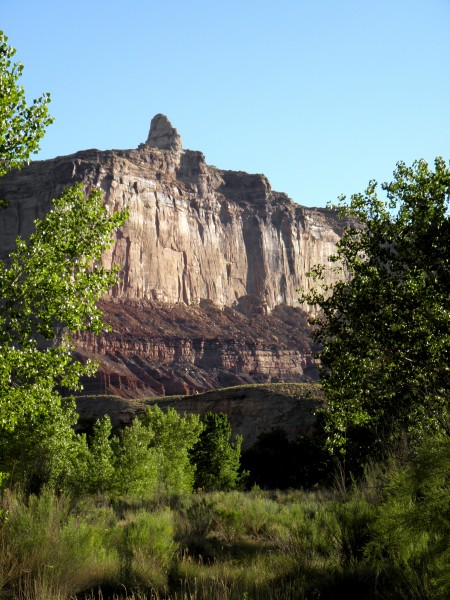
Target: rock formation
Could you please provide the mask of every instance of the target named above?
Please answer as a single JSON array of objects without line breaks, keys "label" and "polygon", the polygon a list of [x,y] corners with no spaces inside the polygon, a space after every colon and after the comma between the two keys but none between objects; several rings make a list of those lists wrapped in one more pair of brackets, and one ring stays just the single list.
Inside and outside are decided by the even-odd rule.
[{"label": "rock formation", "polygon": [[148,146],[165,150],[169,150],[178,151],[182,150],[182,141],[180,136],[175,128],[174,129],[166,116],[162,114],[158,114],[152,119],[149,134],[146,144]]},{"label": "rock formation", "polygon": [[323,406],[323,398],[319,384],[291,384],[269,384],[258,386],[241,386],[217,390],[189,396],[160,398],[155,401],[150,398],[132,400],[115,396],[86,396],[77,398],[78,429],[82,431],[90,431],[95,421],[106,414],[110,415],[113,428],[115,432],[130,424],[135,416],[143,414],[147,408],[157,403],[161,409],[174,408],[181,414],[190,413],[203,415],[208,412],[223,412],[227,414],[234,434],[243,435],[243,449],[252,446],[261,433],[269,431],[275,427],[284,429],[290,441],[302,435],[310,435],[314,433],[316,421],[316,411]]},{"label": "rock formation", "polygon": [[129,397],[157,394],[190,393],[234,384],[271,381],[303,381],[314,375],[314,362],[306,317],[298,302],[298,287],[309,285],[305,273],[333,252],[344,227],[331,210],[300,207],[282,193],[273,191],[265,176],[222,170],[207,165],[201,152],[182,149],[180,136],[163,114],[153,118],[147,142],[135,150],[85,151],[51,160],[37,161],[0,179],[0,197],[10,201],[10,207],[0,212],[0,259],[13,249],[17,235],[25,237],[32,231],[34,219],[44,217],[53,199],[69,184],[81,181],[87,190],[98,186],[104,191],[105,203],[114,210],[128,206],[130,219],[117,233],[112,247],[104,257],[105,264],[121,264],[121,281],[102,302],[106,317],[113,327],[113,331],[97,338],[85,335],[76,340],[79,356],[97,358],[102,366],[96,379],[87,383],[87,392],[111,393]]}]

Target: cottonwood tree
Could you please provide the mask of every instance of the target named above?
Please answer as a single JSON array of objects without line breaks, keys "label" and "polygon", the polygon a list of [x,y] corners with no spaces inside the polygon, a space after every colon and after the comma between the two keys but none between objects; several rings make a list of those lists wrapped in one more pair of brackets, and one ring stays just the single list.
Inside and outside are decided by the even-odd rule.
[{"label": "cottonwood tree", "polygon": [[126,217],[123,213],[110,214],[102,204],[100,191],[95,189],[86,197],[80,184],[67,189],[53,204],[53,208],[42,221],[36,221],[34,233],[26,240],[18,239],[16,249],[11,254],[7,262],[0,262],[0,352],[2,360],[0,366],[0,425],[4,428],[13,428],[24,411],[38,411],[59,398],[56,389],[62,386],[78,390],[80,376],[92,373],[94,365],[88,363],[83,365],[72,357],[71,336],[83,330],[99,333],[105,329],[101,312],[95,304],[116,281],[116,269],[106,270],[99,261],[103,252],[110,245],[113,233]]},{"label": "cottonwood tree", "polygon": [[84,433],[76,437],[63,468],[52,473],[51,483],[59,489],[65,489],[77,496],[88,493],[98,493],[123,496],[131,496],[149,499],[161,494],[169,496],[174,494],[189,493],[193,491],[195,467],[190,460],[190,451],[197,442],[203,427],[197,414],[179,415],[171,406],[164,412],[155,404],[148,408],[145,414],[135,419],[117,435],[113,433],[111,421],[108,415],[97,420],[93,428],[93,432],[88,440]]},{"label": "cottonwood tree", "polygon": [[17,51],[8,44],[8,37],[0,30],[0,177],[13,168],[19,168],[28,161],[30,156],[39,149],[39,143],[44,135],[46,128],[53,120],[48,111],[48,105],[50,101],[50,96],[47,92],[39,98],[34,100],[31,105],[27,105],[24,88],[18,82],[22,74],[23,67],[21,63],[11,61]]},{"label": "cottonwood tree", "polygon": [[432,432],[450,433],[450,211],[450,170],[443,158],[436,158],[433,171],[424,160],[415,161],[411,167],[398,162],[392,182],[383,184],[384,198],[378,196],[376,182],[372,181],[363,193],[341,198],[340,214],[357,220],[361,226],[349,226],[339,243],[336,254],[329,259],[333,268],[341,267],[341,279],[329,289],[320,288],[326,266],[317,266],[310,275],[316,280],[316,289],[300,298],[319,308],[314,337],[322,345],[320,370],[322,384],[327,400],[326,427],[330,449],[345,449],[350,438],[360,453],[380,451],[406,434],[411,439],[420,440]]},{"label": "cottonwood tree", "polygon": [[[72,401],[62,398],[59,390],[63,387],[73,391],[81,389],[80,377],[94,373],[97,367],[95,363],[82,364],[73,357],[72,336],[84,330],[99,333],[107,329],[96,303],[116,281],[116,269],[109,270],[100,264],[101,255],[110,244],[113,232],[124,221],[125,213],[110,214],[102,204],[100,190],[93,190],[87,197],[79,184],[63,192],[62,196],[54,201],[53,208],[43,220],[35,222],[36,230],[28,240],[17,239],[17,247],[6,262],[0,262],[0,433],[11,450],[18,444],[20,448],[25,448],[20,437],[31,438],[35,441],[30,447],[33,456],[39,460],[37,437],[42,431],[41,440],[46,448],[50,440],[62,444],[75,418]],[[7,466],[19,456],[14,452],[3,452],[0,470],[11,471]]]},{"label": "cottonwood tree", "polygon": [[[93,373],[96,367],[90,363],[82,365],[73,358],[71,340],[74,334],[87,330],[98,333],[106,327],[96,303],[116,281],[117,269],[108,270],[100,264],[101,255],[110,245],[114,231],[125,221],[126,212],[112,214],[103,206],[100,189],[93,189],[87,196],[80,185],[74,185],[53,201],[53,207],[43,220],[35,222],[35,231],[27,240],[17,239],[17,247],[4,262],[0,262],[0,435],[2,447],[0,471],[7,471],[17,456],[14,448],[25,448],[24,436],[34,434],[46,445],[65,439],[63,431],[68,435],[74,418],[73,402],[63,401],[58,390],[63,386],[73,390],[80,389],[80,376]],[[21,167],[38,147],[38,143],[51,119],[48,115],[48,94],[44,95],[27,108],[23,88],[17,84],[23,67],[10,61],[15,52],[8,44],[6,36],[0,32],[0,175],[4,175],[9,169]],[[64,423],[57,431],[52,423]],[[35,461],[41,459],[35,451]],[[37,449],[35,442],[29,447]]]},{"label": "cottonwood tree", "polygon": [[171,494],[178,494],[192,491],[193,487],[196,467],[190,460],[190,452],[198,440],[203,428],[199,415],[195,414],[187,414],[180,416],[175,409],[170,407],[164,412],[156,405],[148,409],[142,419],[143,425],[155,435],[152,443],[158,467],[158,475],[161,492]]}]

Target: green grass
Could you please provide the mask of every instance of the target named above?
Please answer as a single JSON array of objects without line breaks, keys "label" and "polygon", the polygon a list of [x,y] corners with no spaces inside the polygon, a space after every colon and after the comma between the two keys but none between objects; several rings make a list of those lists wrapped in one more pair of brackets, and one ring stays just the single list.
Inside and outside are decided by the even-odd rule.
[{"label": "green grass", "polygon": [[141,406],[163,401],[166,402],[177,401],[188,398],[193,398],[200,400],[211,395],[215,396],[220,395],[226,396],[231,393],[247,393],[253,391],[258,391],[264,394],[279,395],[291,397],[322,399],[320,384],[312,383],[266,383],[264,384],[248,384],[224,388],[220,388],[193,395],[151,396],[147,396],[135,399],[125,399],[118,396],[104,394],[92,395],[81,397],[84,399],[88,398],[94,402],[102,400],[115,400],[128,403],[131,405]]},{"label": "green grass", "polygon": [[175,396],[153,397],[143,398],[144,401],[179,400],[185,398],[195,398],[200,400],[212,395],[217,396],[222,396],[226,397],[231,394],[240,393],[244,394],[256,391],[265,394],[304,398],[314,397],[321,398],[321,392],[320,384],[310,383],[266,383],[264,384],[248,384],[217,389],[204,392],[200,394],[183,396]]},{"label": "green grass", "polygon": [[99,597],[98,588],[102,590],[103,598],[170,598],[220,599],[307,598],[324,592],[324,582],[339,577],[343,567],[341,548],[328,522],[327,512],[336,500],[333,494],[297,492],[269,494],[256,491],[188,495],[166,500],[140,502],[137,498],[111,501],[98,497],[78,502],[45,489],[39,497],[25,498],[18,493],[6,492],[3,501],[4,518],[0,526],[0,598],[35,600]]},{"label": "green grass", "polygon": [[[38,496],[25,497],[18,492],[6,491],[1,502],[0,539],[0,600],[298,600],[352,600],[443,599],[449,597],[448,546],[429,544],[416,517],[410,522],[391,518],[393,511],[400,511],[399,499],[410,479],[410,472],[397,469],[386,488],[386,471],[373,469],[367,472],[367,480],[348,489],[341,485],[330,489],[278,491],[222,492],[189,494],[151,499],[90,497],[81,501],[46,489]],[[390,534],[407,536],[407,543],[391,544]]]}]

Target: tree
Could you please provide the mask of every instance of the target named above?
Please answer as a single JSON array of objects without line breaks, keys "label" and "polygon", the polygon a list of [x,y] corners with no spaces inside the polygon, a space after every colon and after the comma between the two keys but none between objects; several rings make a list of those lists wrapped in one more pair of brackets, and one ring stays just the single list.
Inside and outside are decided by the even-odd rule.
[{"label": "tree", "polygon": [[23,71],[23,65],[19,63],[13,63],[11,59],[17,51],[8,44],[6,35],[0,30],[0,176],[4,175],[9,170],[20,167],[27,162],[31,154],[39,150],[39,143],[45,132],[46,127],[53,121],[48,112],[48,105],[51,97],[46,93],[34,101],[31,105],[27,106],[24,89],[18,83]]},{"label": "tree", "polygon": [[[62,475],[67,473],[82,450],[82,436],[74,434],[73,427],[77,419],[73,398],[62,398],[60,403],[51,403],[37,413],[23,412],[14,429],[0,427],[0,474],[9,474],[3,483],[18,484],[26,492],[38,493],[44,483],[58,484]],[[77,476],[84,481],[83,473],[78,467],[81,461],[77,460]]]},{"label": "tree", "polygon": [[18,479],[27,485],[38,476],[40,483],[56,478],[58,471],[65,468],[61,461],[71,447],[72,427],[76,420],[73,398],[62,398],[60,389],[81,390],[80,378],[95,372],[97,365],[91,362],[81,363],[73,357],[72,336],[84,330],[99,333],[107,328],[96,303],[115,282],[117,269],[107,270],[99,263],[102,252],[110,245],[112,233],[124,221],[125,213],[109,214],[108,209],[102,205],[100,190],[94,190],[86,197],[79,184],[64,191],[61,197],[54,201],[52,211],[41,221],[36,222],[36,230],[27,241],[17,239],[17,249],[12,252],[7,262],[0,262],[0,434],[3,450],[0,457],[0,472],[15,474],[11,482]]},{"label": "tree", "polygon": [[328,406],[325,414],[329,446],[333,450],[355,444],[359,453],[382,451],[390,442],[395,443],[406,433],[409,439],[421,440],[432,431],[450,433],[449,409],[450,387],[450,171],[443,158],[436,158],[434,172],[423,159],[410,166],[398,162],[393,181],[382,185],[386,198],[378,198],[376,182],[371,181],[365,192],[351,196],[350,203],[342,196],[340,214],[356,220],[360,225],[349,225],[338,245],[337,253],[329,259],[334,268],[340,268],[342,277],[330,289],[320,288],[326,266],[320,264],[311,274],[318,284],[314,290],[300,299],[318,306],[314,337],[322,345],[320,375]]},{"label": "tree", "polygon": [[130,425],[121,430],[119,435],[113,435],[110,417],[105,416],[94,424],[92,435],[88,437],[84,434],[75,436],[67,451],[67,456],[61,468],[54,470],[50,483],[61,489],[65,489],[76,495],[87,493],[98,493],[133,496],[150,499],[161,493],[168,495],[189,492],[193,490],[195,466],[189,461],[189,452],[197,441],[203,427],[198,415],[193,414],[181,416],[171,407],[165,413],[156,405],[148,409],[142,417],[136,417]]},{"label": "tree", "polygon": [[157,454],[154,446],[155,432],[147,426],[143,425],[141,419],[135,417],[130,426],[124,428],[120,433],[120,439],[115,436],[113,446],[116,456],[114,479],[117,494],[145,498],[153,498],[158,490],[158,467]]},{"label": "tree", "polygon": [[330,454],[324,449],[320,426],[314,436],[305,435],[293,440],[289,439],[286,431],[281,428],[275,428],[269,431],[262,432],[252,446],[243,452],[241,465],[249,474],[247,484],[255,484],[264,489],[287,489],[310,488],[319,483],[328,483],[327,479],[332,471],[334,476],[335,465]]},{"label": "tree", "polygon": [[[18,456],[22,456],[21,467],[24,475],[40,471],[39,477],[49,478],[71,442],[71,430],[75,417],[73,399],[63,399],[58,390],[63,387],[73,390],[80,389],[80,376],[93,373],[96,367],[91,362],[83,365],[73,359],[71,337],[85,329],[97,333],[106,328],[96,302],[116,281],[117,269],[107,270],[100,263],[101,255],[110,245],[113,233],[126,217],[126,212],[112,214],[103,206],[100,190],[94,189],[86,196],[81,186],[77,185],[64,191],[60,198],[53,201],[53,208],[42,221],[35,221],[35,231],[28,240],[17,239],[17,247],[5,262],[0,262],[0,437],[1,441],[0,472],[12,472],[17,464]],[[23,67],[11,61],[16,51],[7,44],[7,37],[0,31],[0,177],[13,168],[20,168],[38,148],[46,127],[52,120],[48,113],[49,94],[45,94],[27,107],[23,88],[18,83]],[[8,202],[4,199],[0,203],[4,207]]]},{"label": "tree", "polygon": [[202,423],[204,427],[196,444],[191,451],[191,459],[196,466],[195,481],[195,487],[203,489],[207,491],[236,489],[239,483],[240,476],[239,472],[242,441],[242,436],[238,435],[234,443],[230,443],[232,431],[227,414],[207,412],[202,418]]},{"label": "tree", "polygon": [[402,466],[392,465],[388,471],[388,478],[375,520],[371,527],[372,540],[365,549],[365,555],[375,563],[380,574],[380,579],[393,583],[394,593],[385,597],[416,597],[442,599],[450,597],[450,469],[450,436],[437,435],[428,438],[411,460]]},{"label": "tree", "polygon": [[107,270],[99,262],[103,252],[110,245],[112,233],[124,222],[125,213],[109,214],[108,209],[102,205],[100,190],[95,189],[86,198],[80,184],[63,191],[62,196],[53,202],[53,210],[41,221],[36,221],[36,230],[27,241],[17,239],[17,246],[6,263],[0,262],[0,415],[0,426],[5,429],[12,429],[25,413],[37,413],[41,410],[46,411],[49,404],[61,402],[57,388],[80,389],[79,380],[82,375],[93,374],[96,365],[89,363],[83,365],[72,357],[71,336],[83,330],[99,333],[106,328],[96,303],[115,282],[117,269]]},{"label": "tree", "polygon": [[158,473],[159,491],[169,494],[178,494],[192,491],[194,483],[195,466],[190,462],[190,451],[198,440],[203,427],[198,414],[187,414],[180,416],[175,409],[170,407],[164,412],[156,405],[148,409],[142,419],[144,427],[153,432],[153,439],[151,446],[154,450]]},{"label": "tree", "polygon": [[251,482],[264,489],[284,489],[298,487],[295,480],[295,476],[298,466],[297,457],[294,451],[294,443],[289,440],[286,431],[281,428],[277,428],[260,433],[255,443],[243,453],[243,463],[250,474]]}]

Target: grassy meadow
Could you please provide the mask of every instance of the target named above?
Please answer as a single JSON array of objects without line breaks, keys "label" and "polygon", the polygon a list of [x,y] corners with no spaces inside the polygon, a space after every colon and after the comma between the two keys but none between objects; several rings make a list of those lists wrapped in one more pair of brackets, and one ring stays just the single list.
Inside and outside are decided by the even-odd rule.
[{"label": "grassy meadow", "polygon": [[[443,539],[431,539],[431,534],[406,529],[397,519],[400,497],[396,489],[386,490],[387,473],[373,466],[361,483],[347,486],[340,477],[330,489],[267,491],[258,490],[183,494],[149,499],[95,495],[78,498],[46,488],[37,495],[25,496],[17,490],[8,490],[3,493],[0,531],[0,598],[27,600],[151,600],[216,600],[387,599],[446,598],[449,591],[448,550]],[[402,535],[407,537],[400,546],[396,543]]]},{"label": "grassy meadow", "polygon": [[[446,600],[450,595],[450,443],[448,436],[429,438],[420,449],[392,452],[390,458],[364,466],[356,477],[348,462],[331,461],[316,442],[303,439],[290,442],[277,429],[260,438],[253,448],[240,455],[240,445],[230,441],[231,429],[226,416],[180,416],[171,408],[165,414],[155,405],[116,436],[105,416],[97,422],[90,437],[75,435],[69,426],[49,434],[26,428],[30,444],[10,453],[8,480],[3,481],[0,504],[0,600],[329,600],[344,599],[387,600]],[[273,388],[272,393],[299,393],[295,387]],[[265,477],[260,486],[257,477]]]},{"label": "grassy meadow", "polygon": [[39,496],[21,497],[20,492],[5,492],[1,528],[0,573],[3,598],[39,599],[96,598],[234,599],[293,598],[333,598],[339,586],[354,589],[356,597],[367,597],[375,582],[376,572],[363,558],[362,551],[373,510],[367,497],[350,494],[343,498],[340,492],[264,492],[260,491],[200,493],[144,502],[129,498],[110,500],[100,496],[74,500],[65,495],[44,489]]}]

